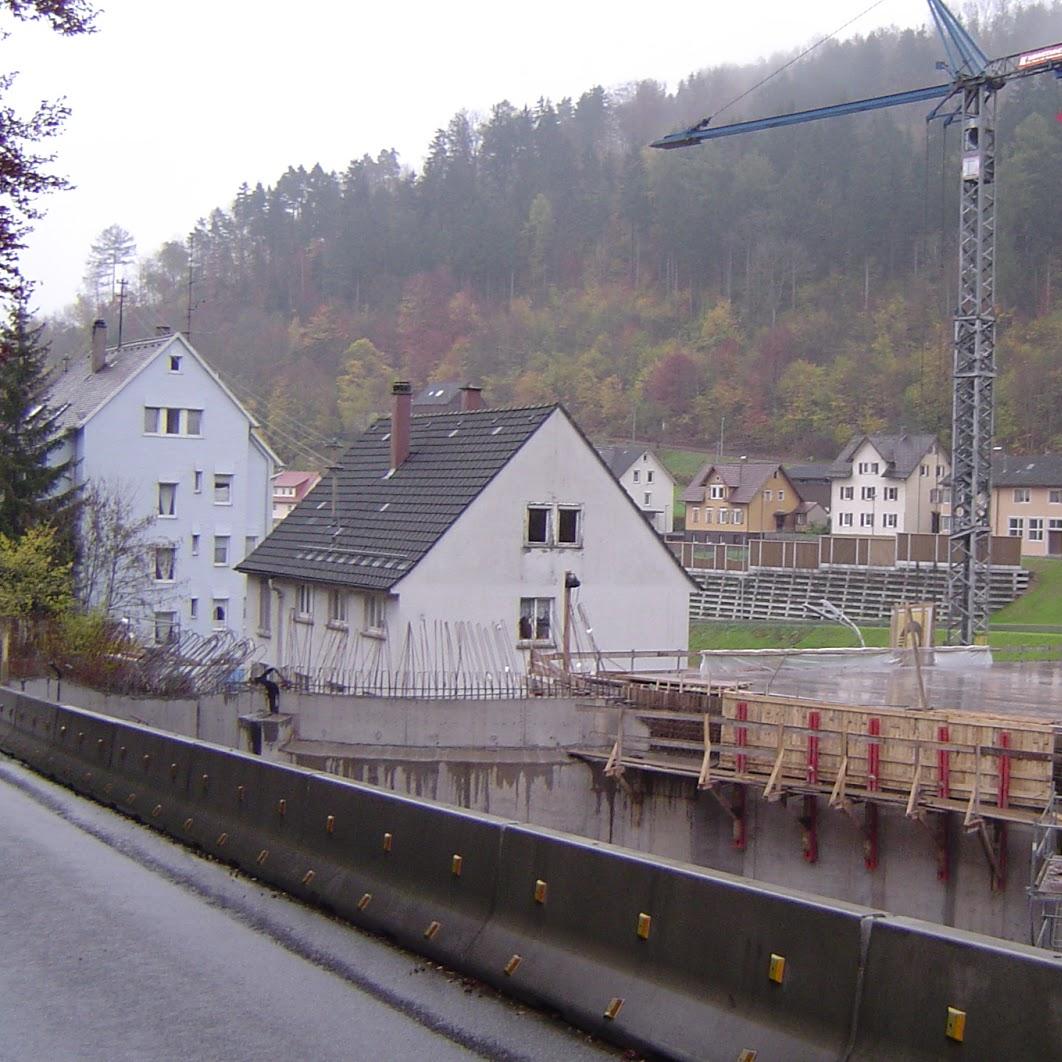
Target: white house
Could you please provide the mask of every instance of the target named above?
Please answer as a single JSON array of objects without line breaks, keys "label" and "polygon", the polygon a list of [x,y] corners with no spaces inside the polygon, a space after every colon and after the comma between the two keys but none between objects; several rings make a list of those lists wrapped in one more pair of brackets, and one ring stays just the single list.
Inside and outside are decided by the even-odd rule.
[{"label": "white house", "polygon": [[655,529],[660,533],[671,533],[673,529],[673,508],[675,481],[663,464],[651,450],[637,447],[606,446],[597,448],[601,457],[634,502],[647,516]]},{"label": "white house", "polygon": [[[601,651],[678,650],[688,645],[688,601],[692,582],[561,405],[411,415],[409,384],[396,384],[392,417],[378,421],[345,451],[338,464],[238,568],[250,576],[255,632],[269,662],[314,682],[333,674],[338,691],[352,674],[380,671],[394,674],[478,672],[524,666],[526,649],[563,649],[567,628],[573,650],[595,644]],[[479,390],[467,389],[477,405]]]},{"label": "white house", "polygon": [[141,558],[149,570],[148,600],[140,605],[140,614],[127,617],[145,640],[167,641],[182,629],[205,636],[224,628],[241,637],[246,633],[245,610],[246,578],[234,565],[260,542],[272,525],[271,479],[278,459],[257,433],[256,422],[183,336],[165,329],[152,339],[106,349],[106,323],[95,322],[91,354],[82,362],[68,363],[52,384],[51,404],[60,409],[74,481],[118,491],[131,504],[133,517],[154,516],[149,557]]},{"label": "white house", "polygon": [[945,482],[950,474],[950,458],[934,435],[901,433],[897,435],[872,434],[853,437],[830,467],[832,533],[836,535],[894,535],[898,533],[939,533],[946,530],[941,514],[945,506]]}]

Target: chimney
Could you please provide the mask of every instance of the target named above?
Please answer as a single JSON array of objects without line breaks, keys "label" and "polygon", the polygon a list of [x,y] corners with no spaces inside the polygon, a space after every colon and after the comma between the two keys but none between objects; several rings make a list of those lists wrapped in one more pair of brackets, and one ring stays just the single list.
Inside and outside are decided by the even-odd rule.
[{"label": "chimney", "polygon": [[460,408],[462,412],[469,412],[478,410],[483,408],[482,387],[466,384],[460,388],[461,400]]},{"label": "chimney", "polygon": [[105,320],[97,319],[94,323],[92,329],[91,362],[92,373],[96,373],[102,370],[106,363],[106,351],[107,325]]},{"label": "chimney", "polygon": [[396,469],[409,457],[410,445],[412,386],[408,381],[396,381],[392,388],[391,451],[391,471]]}]

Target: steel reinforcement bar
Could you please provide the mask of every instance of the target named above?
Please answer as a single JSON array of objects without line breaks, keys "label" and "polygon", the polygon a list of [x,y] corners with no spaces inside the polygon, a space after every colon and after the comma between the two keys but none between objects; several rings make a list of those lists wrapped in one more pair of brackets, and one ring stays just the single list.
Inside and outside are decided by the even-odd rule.
[{"label": "steel reinforcement bar", "polygon": [[1062,956],[635,853],[628,850],[414,799],[0,689],[0,749],[64,784],[311,903],[538,1006],[555,1010],[574,1024],[619,1044],[680,1059],[929,1059],[953,1052],[964,1059],[1057,1058],[1062,1040]]}]

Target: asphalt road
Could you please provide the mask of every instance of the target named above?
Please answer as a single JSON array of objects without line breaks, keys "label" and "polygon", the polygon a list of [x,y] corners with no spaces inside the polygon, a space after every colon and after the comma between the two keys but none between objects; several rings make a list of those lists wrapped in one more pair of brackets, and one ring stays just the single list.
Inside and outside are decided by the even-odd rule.
[{"label": "asphalt road", "polygon": [[0,1061],[12,1060],[259,1060],[450,1060],[478,1058],[524,1060],[615,1060],[617,1053],[546,1017],[501,998],[488,989],[296,903],[219,864],[205,860],[130,821],[46,781],[0,755]]}]

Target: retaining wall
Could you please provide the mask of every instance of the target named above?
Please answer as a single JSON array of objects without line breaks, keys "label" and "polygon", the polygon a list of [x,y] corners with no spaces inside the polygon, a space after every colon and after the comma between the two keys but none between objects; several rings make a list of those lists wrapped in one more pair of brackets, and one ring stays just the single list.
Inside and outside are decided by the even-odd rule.
[{"label": "retaining wall", "polygon": [[788,1058],[853,1060],[938,1058],[960,1046],[963,1059],[1057,1058],[1062,1038],[1062,957],[888,915],[875,910],[766,887],[729,875],[649,858],[631,851],[410,799],[2,689],[0,696],[0,746],[40,771],[308,901],[531,1002],[553,1009],[577,1025],[616,1042],[682,1059]]}]

